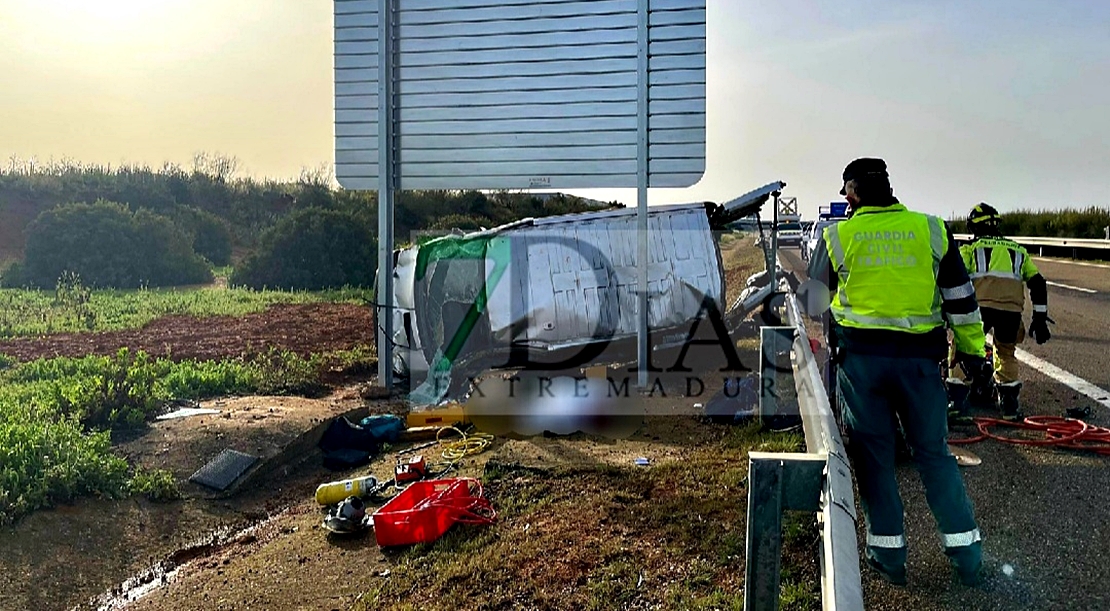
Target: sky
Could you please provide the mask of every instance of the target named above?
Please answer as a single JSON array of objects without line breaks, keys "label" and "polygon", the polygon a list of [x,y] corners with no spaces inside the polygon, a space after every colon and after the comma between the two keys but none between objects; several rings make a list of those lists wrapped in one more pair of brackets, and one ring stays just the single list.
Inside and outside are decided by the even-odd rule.
[{"label": "sky", "polygon": [[[899,1],[707,0],[707,170],[701,181],[689,189],[652,189],[650,204],[725,200],[777,179],[788,183],[784,195],[797,197],[803,215],[813,216],[818,206],[838,199],[842,167],[857,156],[886,158],[895,192],[909,207],[951,218],[985,200],[1003,211],[1110,204],[1110,3],[1085,0],[905,0]],[[85,163],[189,164],[198,152],[237,157],[243,175],[288,179],[333,163],[332,2],[323,0],[0,0],[0,159],[72,160]],[[574,191],[576,194],[635,205],[635,190]]]}]

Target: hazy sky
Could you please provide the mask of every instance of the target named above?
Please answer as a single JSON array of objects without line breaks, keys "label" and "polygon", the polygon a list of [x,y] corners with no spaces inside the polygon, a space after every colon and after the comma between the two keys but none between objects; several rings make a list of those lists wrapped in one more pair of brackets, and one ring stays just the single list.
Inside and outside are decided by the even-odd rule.
[{"label": "hazy sky", "polygon": [[[708,169],[701,183],[687,190],[652,190],[650,202],[721,201],[780,178],[808,213],[836,198],[844,163],[858,156],[882,156],[888,161],[896,193],[912,207],[948,216],[984,199],[1002,208],[1110,205],[1110,3],[1093,0],[980,0],[898,1],[708,0]],[[105,163],[184,164],[200,151],[237,156],[248,174],[286,179],[333,160],[332,3],[321,0],[0,0],[0,156]],[[581,193],[634,204],[633,190]]]}]

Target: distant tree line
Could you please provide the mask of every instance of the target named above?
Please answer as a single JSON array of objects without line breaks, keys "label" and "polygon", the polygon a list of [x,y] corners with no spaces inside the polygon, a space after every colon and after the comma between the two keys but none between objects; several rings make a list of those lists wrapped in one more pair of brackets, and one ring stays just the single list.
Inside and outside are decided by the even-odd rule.
[{"label": "distant tree line", "polygon": [[[322,169],[304,171],[297,180],[283,182],[236,176],[240,165],[235,158],[200,153],[189,169],[169,164],[157,169],[139,165],[105,166],[62,161],[45,164],[13,160],[0,169],[0,224],[18,222],[5,215],[5,207],[17,203],[33,212],[21,218],[25,258],[0,275],[0,284],[52,287],[61,271],[80,272],[85,283],[108,287],[161,286],[194,282],[203,275],[196,272],[197,260],[216,266],[242,263],[231,281],[251,286],[310,288],[372,282],[376,264],[375,248],[377,205],[376,192],[335,189],[330,174]],[[432,190],[399,192],[395,215],[395,234],[398,244],[407,243],[420,230],[478,230],[522,219],[599,209],[598,202],[562,194],[540,197],[518,191]],[[143,231],[165,243],[164,256],[178,258],[179,265],[159,265],[152,261],[126,266],[123,259],[163,256],[134,246]],[[84,247],[66,235],[71,232],[97,244]]]},{"label": "distant tree line", "polygon": [[[1001,229],[1004,235],[1069,238],[1100,239],[1105,237],[1104,227],[1110,226],[1110,208],[1092,206],[1084,209],[1044,210],[1035,211],[1023,210],[1001,213]],[[965,216],[949,220],[948,224],[954,233],[969,233]]]}]

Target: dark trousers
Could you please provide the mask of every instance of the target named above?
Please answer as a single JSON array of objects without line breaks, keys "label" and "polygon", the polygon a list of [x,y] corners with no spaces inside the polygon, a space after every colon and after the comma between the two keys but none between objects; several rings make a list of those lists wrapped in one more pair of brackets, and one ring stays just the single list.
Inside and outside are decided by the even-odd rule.
[{"label": "dark trousers", "polygon": [[845,420],[850,438],[849,452],[853,462],[867,526],[867,553],[885,567],[893,569],[905,565],[904,510],[895,475],[895,454],[898,417],[926,492],[927,500],[941,534],[945,552],[960,570],[975,570],[981,561],[980,536],[958,466],[947,445],[947,396],[939,371],[939,363],[926,358],[893,358],[848,353],[837,371],[845,408]]}]

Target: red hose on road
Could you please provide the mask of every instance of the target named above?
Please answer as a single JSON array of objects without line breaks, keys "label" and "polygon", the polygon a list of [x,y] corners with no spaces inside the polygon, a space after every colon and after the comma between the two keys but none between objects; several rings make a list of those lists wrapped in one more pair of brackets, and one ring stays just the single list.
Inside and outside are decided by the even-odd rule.
[{"label": "red hose on road", "polygon": [[[947,441],[951,444],[968,444],[990,439],[1018,445],[1037,446],[1048,446],[1092,452],[1101,455],[1110,456],[1110,429],[1091,425],[1081,420],[1054,416],[1030,416],[1019,422],[1014,422],[992,418],[978,417],[973,419],[980,434],[967,438],[951,438]],[[1044,432],[1044,437],[1040,439],[1033,439],[1009,437],[993,433],[989,428],[994,426],[1002,426],[1027,430]]]}]

